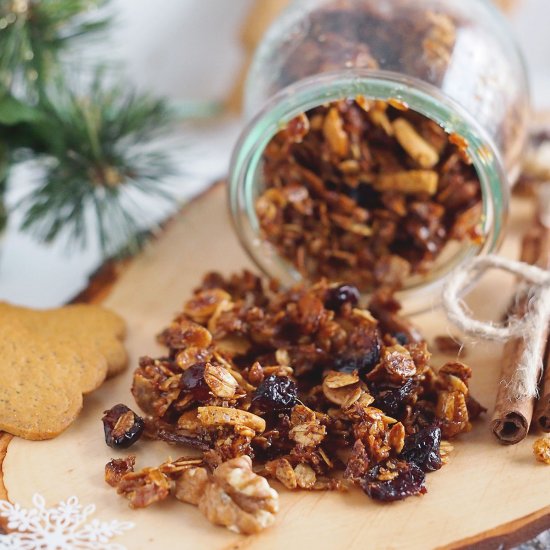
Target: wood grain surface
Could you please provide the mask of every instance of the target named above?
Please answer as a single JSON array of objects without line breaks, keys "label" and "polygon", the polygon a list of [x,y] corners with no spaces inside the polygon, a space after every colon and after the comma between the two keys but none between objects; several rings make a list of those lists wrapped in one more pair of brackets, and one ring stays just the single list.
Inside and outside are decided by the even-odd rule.
[{"label": "wood grain surface", "polygon": [[[498,380],[501,345],[466,341],[469,352],[466,361],[473,367],[472,393],[490,410],[485,418],[475,424],[473,431],[456,441],[449,465],[427,477],[428,494],[390,505],[376,504],[356,489],[346,494],[322,492],[289,492],[280,487],[281,509],[275,526],[256,536],[245,538],[209,524],[194,507],[173,501],[135,512],[103,480],[103,465],[114,456],[123,456],[104,445],[100,419],[102,411],[121,401],[133,406],[130,390],[132,370],[141,354],[161,354],[153,337],[173,317],[205,271],[215,269],[226,273],[253,266],[242,250],[228,221],[223,187],[217,186],[171,222],[162,236],[124,269],[103,302],[127,319],[131,366],[128,372],[112,380],[86,399],[83,413],[67,431],[52,441],[30,442],[15,438],[11,443],[4,461],[4,481],[11,500],[28,507],[34,492],[41,492],[51,505],[74,494],[84,503],[96,503],[98,518],[135,521],[136,527],[117,540],[130,550],[172,548],[176,540],[181,548],[208,549],[300,549],[313,545],[316,550],[340,548],[352,549],[507,548],[516,535],[525,539],[550,526],[550,468],[534,461],[532,451],[533,435],[517,446],[502,447],[493,440],[488,425]],[[479,317],[497,319],[507,305],[514,281],[501,273],[491,273],[490,278],[481,282],[468,301]],[[142,441],[132,448],[138,467],[158,464],[168,458],[185,454],[189,451],[159,442]],[[518,237],[530,214],[527,204],[516,199],[504,252],[512,258],[518,254]],[[441,311],[433,310],[414,319],[430,340],[451,330]],[[433,365],[439,366],[452,357],[434,354]]]}]

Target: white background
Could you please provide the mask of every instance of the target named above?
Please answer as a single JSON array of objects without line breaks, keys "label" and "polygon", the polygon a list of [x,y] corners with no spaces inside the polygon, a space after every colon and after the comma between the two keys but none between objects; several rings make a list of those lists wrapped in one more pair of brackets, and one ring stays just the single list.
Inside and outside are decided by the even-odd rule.
[{"label": "white background", "polygon": [[[241,61],[238,34],[241,21],[254,0],[114,0],[113,7],[116,18],[109,40],[86,51],[86,57],[93,58],[101,55],[120,59],[129,77],[140,87],[179,100],[207,102],[222,99],[231,87]],[[40,245],[17,231],[18,218],[13,216],[4,243],[0,247],[0,298],[16,303],[40,307],[54,306],[66,301],[84,287],[88,276],[100,262],[99,252],[95,243],[83,251],[74,250],[67,252],[64,241],[50,246]],[[186,144],[178,155],[178,161],[187,172],[173,183],[182,202],[225,173],[230,152],[239,128],[239,121],[226,119],[215,123],[203,123],[181,129]],[[512,20],[514,31],[525,52],[531,76],[535,107],[550,109],[550,0],[520,0],[520,8],[516,10]],[[27,170],[19,172],[10,200],[15,202],[33,173]]]}]

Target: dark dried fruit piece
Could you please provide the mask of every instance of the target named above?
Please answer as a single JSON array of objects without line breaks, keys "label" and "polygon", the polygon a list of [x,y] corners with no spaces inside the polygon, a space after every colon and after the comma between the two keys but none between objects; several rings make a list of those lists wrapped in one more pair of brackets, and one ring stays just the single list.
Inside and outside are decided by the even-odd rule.
[{"label": "dark dried fruit piece", "polygon": [[395,417],[399,416],[405,406],[407,399],[413,392],[415,388],[414,379],[410,378],[402,385],[398,386],[387,384],[372,385],[372,390],[375,397],[374,406],[382,410],[390,416]]},{"label": "dark dried fruit piece", "polygon": [[183,373],[180,384],[184,392],[191,393],[196,400],[202,402],[206,401],[212,397],[210,393],[210,388],[206,382],[204,377],[205,369],[205,363],[198,363],[186,369]]},{"label": "dark dried fruit piece", "polygon": [[357,306],[360,296],[359,290],[355,286],[345,284],[330,288],[329,288],[326,294],[325,301],[325,308],[338,312],[344,305],[349,304],[353,307]]},{"label": "dark dried fruit piece", "polygon": [[291,409],[296,404],[297,396],[297,388],[295,382],[287,377],[279,377],[274,375],[270,375],[262,381],[254,393],[252,400],[252,406],[256,409],[266,413],[273,411],[278,412]]},{"label": "dark dried fruit piece", "polygon": [[442,462],[440,454],[441,432],[441,428],[432,426],[424,428],[419,431],[415,434],[411,435],[406,438],[404,447],[401,453],[401,457],[408,462],[416,465],[424,471],[428,472],[437,470],[441,468]]},{"label": "dark dried fruit piece", "polygon": [[105,411],[102,420],[104,427],[105,441],[108,446],[121,449],[131,447],[141,436],[144,429],[144,420],[130,409],[123,404],[117,404],[109,410]]},{"label": "dark dried fruit piece", "polygon": [[376,366],[380,359],[382,345],[377,333],[365,333],[360,342],[355,342],[355,350],[348,350],[344,353],[335,357],[327,366],[332,370],[349,373],[356,371],[361,375],[366,375]]},{"label": "dark dried fruit piece", "polygon": [[380,349],[376,347],[361,355],[345,355],[337,357],[332,364],[333,370],[346,373],[350,373],[356,371],[361,375],[369,372],[377,363],[379,359]]},{"label": "dark dried fruit piece", "polygon": [[360,484],[366,494],[375,500],[390,502],[406,499],[407,497],[426,493],[424,482],[425,480],[425,474],[418,466],[404,462],[399,462],[395,464],[395,469],[384,469],[386,472],[383,471],[383,466],[378,465],[370,469],[366,477],[361,480]]}]

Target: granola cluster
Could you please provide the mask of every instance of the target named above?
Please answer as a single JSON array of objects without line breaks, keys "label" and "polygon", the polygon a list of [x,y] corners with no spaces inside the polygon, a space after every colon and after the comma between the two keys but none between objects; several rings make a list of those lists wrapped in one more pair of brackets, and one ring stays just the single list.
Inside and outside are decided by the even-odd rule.
[{"label": "granola cluster", "polygon": [[263,154],[263,189],[256,202],[256,212],[263,237],[307,279],[316,281],[323,277],[333,280],[346,280],[364,291],[385,285],[400,288],[409,275],[428,273],[449,241],[479,240],[482,209],[479,179],[466,153],[464,140],[454,135],[449,135],[436,123],[396,102],[386,103],[358,97],[354,100],[342,100],[313,109],[295,118],[270,141]]},{"label": "granola cluster", "polygon": [[536,440],[533,445],[533,452],[537,461],[550,465],[550,437],[543,437]]},{"label": "granola cluster", "polygon": [[300,285],[287,290],[247,272],[226,279],[215,273],[209,274],[172,323],[158,337],[168,352],[161,358],[143,357],[135,371],[132,392],[140,408],[146,413],[146,432],[149,437],[197,449],[201,455],[134,472],[133,458],[109,463],[106,478],[135,507],[147,506],[170,495],[196,505],[211,521],[245,533],[255,532],[272,523],[277,507],[277,497],[264,478],[276,479],[288,489],[335,490],[358,486],[374,499],[390,502],[425,492],[425,473],[440,469],[452,447],[445,441],[469,430],[473,419],[484,409],[468,394],[469,367],[461,363],[446,363],[437,372],[429,365],[430,355],[425,341],[410,323],[398,315],[399,306],[387,292],[380,291],[366,308],[360,304],[356,287],[322,281],[310,287]]}]

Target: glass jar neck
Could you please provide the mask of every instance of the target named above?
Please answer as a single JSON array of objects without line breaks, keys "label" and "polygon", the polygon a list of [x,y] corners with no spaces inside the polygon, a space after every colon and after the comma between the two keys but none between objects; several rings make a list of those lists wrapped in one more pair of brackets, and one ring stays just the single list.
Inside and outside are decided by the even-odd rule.
[{"label": "glass jar neck", "polygon": [[439,289],[446,275],[456,266],[472,257],[494,251],[500,243],[508,207],[509,189],[499,152],[492,139],[470,115],[435,87],[417,79],[386,71],[360,70],[347,70],[310,77],[288,87],[276,94],[250,122],[244,130],[235,148],[230,168],[229,201],[232,218],[241,243],[261,270],[287,285],[302,279],[301,275],[260,238],[260,229],[255,210],[255,201],[260,191],[262,159],[263,153],[271,138],[294,117],[309,110],[332,101],[360,96],[376,100],[396,100],[437,123],[449,133],[458,135],[466,141],[468,154],[479,176],[483,200],[482,231],[483,238],[479,242],[465,245],[447,262],[435,268],[426,276],[412,278],[398,296],[408,311],[418,311],[432,306],[432,298]]}]

